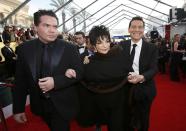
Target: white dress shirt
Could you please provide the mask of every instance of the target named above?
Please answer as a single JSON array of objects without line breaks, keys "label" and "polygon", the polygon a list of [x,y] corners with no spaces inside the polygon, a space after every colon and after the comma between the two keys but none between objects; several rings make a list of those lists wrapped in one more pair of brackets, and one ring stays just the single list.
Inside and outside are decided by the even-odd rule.
[{"label": "white dress shirt", "polygon": [[86,44],[82,44],[84,45],[80,45],[84,47],[79,49],[79,51],[80,55],[81,54],[85,52],[85,48]]}]

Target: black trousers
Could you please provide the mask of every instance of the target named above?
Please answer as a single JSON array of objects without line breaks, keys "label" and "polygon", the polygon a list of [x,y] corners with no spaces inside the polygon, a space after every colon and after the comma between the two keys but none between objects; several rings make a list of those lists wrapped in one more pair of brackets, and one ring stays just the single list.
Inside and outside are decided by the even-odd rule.
[{"label": "black trousers", "polygon": [[[137,131],[147,131],[148,131],[149,127],[149,123],[150,111],[152,103],[152,101],[148,101],[150,102],[141,103],[137,103],[141,106],[139,106],[140,108],[140,114],[137,110],[137,115],[140,115],[140,119],[141,118],[139,122],[140,122],[140,127],[138,130],[136,127]],[[128,124],[130,124],[129,129],[128,131],[136,131],[135,129],[136,128],[132,126],[133,124],[131,126],[131,123]],[[131,122],[132,118],[131,120],[132,116],[131,115],[130,121]]]},{"label": "black trousers", "polygon": [[154,99],[151,99],[141,92],[139,92],[143,90],[143,87],[133,87],[135,90],[135,88],[138,89],[136,93],[138,93],[139,96],[134,96],[138,94],[134,94],[134,90],[132,90],[132,86],[131,84],[127,84],[129,85],[125,88],[129,91],[126,91],[124,95],[129,99],[126,99],[126,100],[124,105],[128,105],[129,106],[125,106],[124,111],[124,131],[148,131],[149,127],[149,121],[150,111],[153,100]]},{"label": "black trousers", "polygon": [[49,99],[43,98],[42,99],[42,103],[43,111],[42,116],[41,116],[46,123],[50,129],[52,131],[70,131],[70,121],[68,120],[66,120],[59,114],[50,98]]}]

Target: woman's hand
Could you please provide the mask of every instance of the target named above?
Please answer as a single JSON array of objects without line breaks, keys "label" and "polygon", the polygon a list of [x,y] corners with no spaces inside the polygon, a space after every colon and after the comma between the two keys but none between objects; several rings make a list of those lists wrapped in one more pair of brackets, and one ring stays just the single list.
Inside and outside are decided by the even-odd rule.
[{"label": "woman's hand", "polygon": [[69,78],[76,78],[76,73],[74,69],[67,69],[65,73],[65,76]]},{"label": "woman's hand", "polygon": [[88,64],[90,62],[89,57],[90,56],[85,56],[83,63],[86,64]]}]

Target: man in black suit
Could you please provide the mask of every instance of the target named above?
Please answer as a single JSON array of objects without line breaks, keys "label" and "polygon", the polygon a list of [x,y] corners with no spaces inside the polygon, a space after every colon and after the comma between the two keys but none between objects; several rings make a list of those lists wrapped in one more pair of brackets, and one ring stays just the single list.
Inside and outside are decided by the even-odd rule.
[{"label": "man in black suit", "polygon": [[[75,46],[62,40],[57,39],[58,33],[57,29],[58,25],[58,19],[54,12],[50,10],[40,10],[34,13],[34,22],[38,37],[39,38],[26,42],[17,48],[18,56],[16,70],[15,82],[16,86],[13,90],[13,108],[14,118],[17,122],[21,123],[25,123],[27,120],[25,113],[25,109],[26,97],[29,92],[30,98],[30,106],[33,113],[42,117],[49,127],[51,131],[69,131],[70,129],[69,124],[71,119],[74,118],[77,113],[79,105],[78,100],[77,89],[73,84],[81,77],[82,71],[81,63],[77,49]],[[76,78],[70,79],[65,76],[65,73],[68,68],[72,68],[77,71]],[[48,56],[46,59],[46,53]]]},{"label": "man in black suit", "polygon": [[4,55],[5,61],[5,67],[8,74],[7,73],[8,77],[9,77],[13,76],[15,73],[15,67],[16,59],[16,55],[12,48],[10,46],[10,42],[8,41],[4,41],[4,45],[5,45],[1,50],[3,57]]},{"label": "man in black suit", "polygon": [[157,65],[158,51],[155,45],[153,44],[148,43],[143,39],[144,33],[145,24],[142,18],[140,17],[135,17],[130,21],[128,30],[130,34],[132,40],[124,41],[122,45],[128,55],[131,59],[131,71],[129,74],[128,79],[129,85],[128,83],[129,89],[129,100],[130,106],[129,104],[130,109],[129,110],[131,115],[130,116],[130,123],[128,123],[128,126],[130,126],[130,131],[134,131],[134,128],[136,128],[140,131],[148,131],[149,123],[149,117],[151,105],[154,98],[156,96],[156,92],[155,83],[153,79],[157,71]]},{"label": "man in black suit", "polygon": [[81,60],[84,61],[85,56],[89,56],[89,54],[88,50],[86,46],[86,38],[84,33],[80,31],[79,31],[74,34],[76,45],[77,43],[77,48],[78,48]]}]

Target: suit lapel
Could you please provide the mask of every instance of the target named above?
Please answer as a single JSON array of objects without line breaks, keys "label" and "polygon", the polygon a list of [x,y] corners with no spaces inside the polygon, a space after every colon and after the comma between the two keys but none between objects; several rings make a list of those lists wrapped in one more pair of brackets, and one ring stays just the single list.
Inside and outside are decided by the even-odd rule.
[{"label": "suit lapel", "polygon": [[142,41],[142,45],[141,50],[139,61],[139,72],[141,73],[143,69],[143,65],[145,62],[147,56],[146,53],[148,51],[147,47],[148,48],[146,43],[144,42],[146,41]]},{"label": "suit lapel", "polygon": [[[30,68],[34,81],[36,82],[38,81],[40,64],[39,54],[41,53],[41,49],[40,48],[37,40],[36,39],[33,43],[33,46],[32,46],[34,53],[33,52],[29,53],[28,58],[28,64]],[[52,68],[53,69],[56,69],[53,67],[57,66],[61,59],[64,52],[64,43],[63,45],[62,41],[57,40],[55,44],[55,46],[53,46],[53,48],[51,56],[52,60],[51,58],[51,71],[53,72]]]},{"label": "suit lapel", "polygon": [[14,53],[13,49],[9,47],[9,49],[10,49],[12,53]]},{"label": "suit lapel", "polygon": [[127,48],[126,46],[127,50],[126,48],[127,53],[127,55],[128,53],[130,57],[131,44],[131,40],[129,40],[127,44]]},{"label": "suit lapel", "polygon": [[132,67],[133,62],[130,57],[132,56],[130,56],[131,44],[131,40],[128,40],[126,44],[126,48],[125,53],[126,51],[127,57],[130,59],[128,59],[130,62],[130,67],[131,67],[130,71],[133,70]]},{"label": "suit lapel", "polygon": [[[38,80],[37,75],[38,66],[39,63],[36,61],[40,61],[38,60],[39,58],[38,54],[40,51],[40,49],[37,43],[37,40],[34,40],[33,43],[33,50],[31,49],[29,50],[34,51],[34,52],[29,53],[28,60],[28,64],[30,68],[32,75],[33,78],[36,83],[38,81],[37,78]],[[36,63],[37,63],[38,63],[37,65]]]},{"label": "suit lapel", "polygon": [[61,59],[64,52],[64,48],[65,48],[63,41],[57,39],[55,45],[56,46],[53,46],[52,54],[50,55],[52,55],[51,58],[51,70],[53,73],[53,69],[55,69],[55,68],[59,63]]}]

